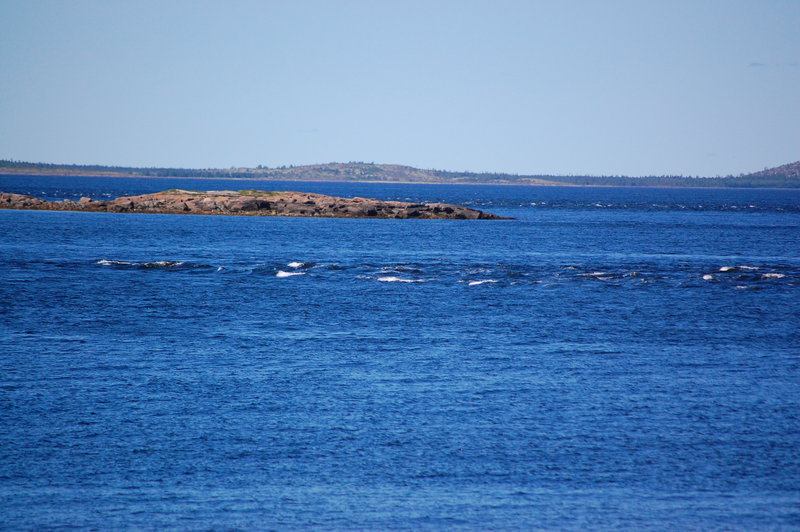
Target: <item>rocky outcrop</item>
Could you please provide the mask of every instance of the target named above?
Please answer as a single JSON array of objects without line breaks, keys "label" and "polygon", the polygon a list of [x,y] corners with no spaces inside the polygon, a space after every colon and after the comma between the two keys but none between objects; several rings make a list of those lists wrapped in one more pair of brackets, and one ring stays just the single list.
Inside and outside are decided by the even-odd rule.
[{"label": "rocky outcrop", "polygon": [[85,197],[76,202],[69,200],[51,202],[19,194],[0,193],[0,208],[11,209],[81,211],[89,212],[191,214],[314,217],[424,219],[505,219],[499,216],[461,206],[439,203],[412,203],[361,198],[345,198],[291,191],[277,192],[251,190],[235,191],[214,191],[202,192],[175,189],[156,193],[137,196],[123,197],[108,201],[94,200]]},{"label": "rocky outcrop", "polygon": [[0,208],[11,209],[45,210],[49,208],[50,202],[37,198],[29,196],[9,193],[0,193]]}]

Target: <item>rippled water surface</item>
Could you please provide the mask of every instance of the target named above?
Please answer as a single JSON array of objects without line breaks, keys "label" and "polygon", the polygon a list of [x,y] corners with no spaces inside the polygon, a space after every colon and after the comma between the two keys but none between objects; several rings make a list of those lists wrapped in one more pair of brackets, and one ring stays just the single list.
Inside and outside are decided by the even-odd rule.
[{"label": "rippled water surface", "polygon": [[173,188],[212,189],[271,188],[420,201],[464,203],[518,219],[505,221],[365,220],[0,211],[0,529],[525,529],[798,530],[800,525],[800,195],[797,191],[607,189],[158,180],[0,177],[0,190],[51,198],[107,197]]}]

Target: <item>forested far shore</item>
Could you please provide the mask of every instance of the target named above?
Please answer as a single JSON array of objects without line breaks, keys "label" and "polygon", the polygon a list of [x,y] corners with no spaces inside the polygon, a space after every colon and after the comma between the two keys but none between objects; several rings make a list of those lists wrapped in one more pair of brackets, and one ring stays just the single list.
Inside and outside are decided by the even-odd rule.
[{"label": "forested far shore", "polygon": [[452,171],[413,168],[409,166],[361,162],[335,163],[295,166],[241,168],[213,169],[139,167],[38,163],[10,160],[0,160],[0,174],[11,175],[44,175],[120,177],[199,178],[229,178],[275,180],[320,181],[349,181],[433,183],[442,184],[504,184],[557,186],[562,185],[580,186],[661,187],[775,188],[800,188],[800,161],[750,174],[720,177],[690,177],[670,175],[633,177],[629,176],[551,175],[524,175],[486,172]]}]

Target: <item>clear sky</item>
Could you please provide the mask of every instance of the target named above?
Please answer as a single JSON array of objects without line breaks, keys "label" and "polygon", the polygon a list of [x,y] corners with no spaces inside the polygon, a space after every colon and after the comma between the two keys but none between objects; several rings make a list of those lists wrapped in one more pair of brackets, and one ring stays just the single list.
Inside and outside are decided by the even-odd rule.
[{"label": "clear sky", "polygon": [[424,168],[539,174],[722,175],[754,171],[800,159],[800,0],[639,1],[387,0],[182,1],[174,0],[0,0],[0,157],[36,162],[185,167],[271,166],[356,161],[406,164]]}]

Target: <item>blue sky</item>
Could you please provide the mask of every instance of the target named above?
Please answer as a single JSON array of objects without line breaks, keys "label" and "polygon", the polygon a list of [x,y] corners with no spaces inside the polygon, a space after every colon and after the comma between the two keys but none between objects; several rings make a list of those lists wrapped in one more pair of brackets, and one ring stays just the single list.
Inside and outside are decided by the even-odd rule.
[{"label": "blue sky", "polygon": [[528,174],[723,175],[751,171],[800,160],[800,1],[615,1],[405,0],[401,2],[346,0],[308,1],[90,1],[0,0],[0,158],[47,162],[190,167],[271,166],[327,162],[370,161],[452,170],[497,171]]}]

